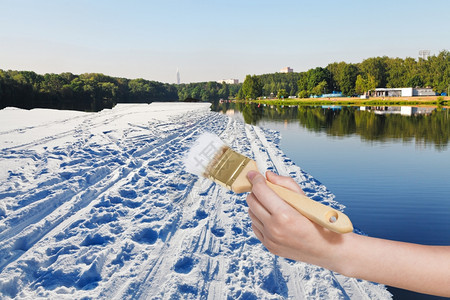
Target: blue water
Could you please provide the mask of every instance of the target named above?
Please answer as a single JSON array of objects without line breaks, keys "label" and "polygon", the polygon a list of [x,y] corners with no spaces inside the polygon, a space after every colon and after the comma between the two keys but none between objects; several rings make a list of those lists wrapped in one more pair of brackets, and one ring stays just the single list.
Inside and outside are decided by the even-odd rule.
[{"label": "blue water", "polygon": [[[334,193],[338,202],[346,205],[345,212],[355,225],[370,236],[400,241],[433,245],[450,245],[450,150],[438,151],[431,145],[416,145],[414,141],[406,142],[392,139],[384,142],[363,141],[359,136],[333,137],[320,133],[312,132],[302,127],[296,122],[287,122],[282,124],[278,122],[262,121],[258,125],[280,131],[282,136],[281,147],[285,154],[299,166],[312,175]],[[389,287],[394,299],[424,300],[442,298],[419,294],[395,288]]]},{"label": "blue water", "polygon": [[[296,118],[280,120],[274,120],[267,117],[263,117],[255,123],[259,126],[280,131],[282,137],[280,146],[284,153],[303,169],[326,186],[336,196],[336,200],[346,206],[345,211],[355,226],[371,236],[400,241],[432,245],[450,245],[450,147],[417,141],[415,139],[385,138],[379,141],[366,139],[355,133],[341,136],[329,135],[326,129],[313,131],[304,127]],[[394,295],[394,299],[443,299],[410,292],[389,287],[389,291]],[[235,110],[235,117],[243,119],[242,114]]]}]

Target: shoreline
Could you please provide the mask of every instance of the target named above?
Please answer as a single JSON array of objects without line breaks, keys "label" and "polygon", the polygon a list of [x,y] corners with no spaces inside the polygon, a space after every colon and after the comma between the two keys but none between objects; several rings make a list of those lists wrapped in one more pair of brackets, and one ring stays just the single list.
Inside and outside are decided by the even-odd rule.
[{"label": "shoreline", "polygon": [[252,100],[248,101],[242,100],[235,100],[235,102],[248,102],[261,104],[280,105],[335,105],[358,106],[432,106],[438,106],[448,108],[450,108],[450,96],[427,96],[425,97],[374,97],[367,99],[363,99],[354,97],[324,98],[312,98],[280,99],[276,99]]}]

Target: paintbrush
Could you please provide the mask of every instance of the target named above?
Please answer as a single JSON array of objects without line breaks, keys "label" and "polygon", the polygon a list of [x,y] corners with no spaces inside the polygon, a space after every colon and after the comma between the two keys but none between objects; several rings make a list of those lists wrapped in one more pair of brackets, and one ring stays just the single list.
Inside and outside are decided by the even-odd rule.
[{"label": "paintbrush", "polygon": [[[221,185],[222,185],[236,193],[250,192],[252,187],[246,175],[251,170],[259,171],[255,161],[234,151],[223,142],[217,135],[208,132],[201,135],[194,143],[183,160],[186,171],[190,173],[208,178]],[[332,231],[339,233],[347,233],[353,231],[353,227],[349,218],[343,213],[328,206],[324,205],[309,198],[304,195],[294,192],[286,188],[274,184],[266,180],[267,185],[282,199],[303,215],[312,221]]]}]

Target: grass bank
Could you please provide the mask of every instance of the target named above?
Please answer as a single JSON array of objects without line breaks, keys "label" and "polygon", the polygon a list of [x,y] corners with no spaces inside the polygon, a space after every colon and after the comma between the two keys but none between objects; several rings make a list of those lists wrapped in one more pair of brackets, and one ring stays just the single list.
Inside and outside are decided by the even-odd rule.
[{"label": "grass bank", "polygon": [[381,97],[377,98],[375,97],[367,99],[362,99],[354,97],[342,98],[311,98],[283,99],[285,100],[275,99],[253,100],[249,102],[272,105],[333,105],[356,106],[437,106],[450,107],[450,97],[434,96],[430,96],[428,97]]}]

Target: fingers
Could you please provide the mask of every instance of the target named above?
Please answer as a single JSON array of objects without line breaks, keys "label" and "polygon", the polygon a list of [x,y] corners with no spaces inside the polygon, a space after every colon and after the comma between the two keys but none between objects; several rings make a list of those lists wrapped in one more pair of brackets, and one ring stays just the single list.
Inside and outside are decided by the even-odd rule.
[{"label": "fingers", "polygon": [[270,217],[271,215],[267,210],[260,202],[253,193],[249,193],[246,200],[249,208],[249,211],[251,211],[252,215],[259,220],[263,221],[267,221]]},{"label": "fingers", "polygon": [[262,242],[264,241],[264,236],[262,232],[252,223],[252,229],[254,232],[257,238]]},{"label": "fingers", "polygon": [[257,227],[259,231],[263,232],[264,230],[264,225],[256,216],[252,211],[250,208],[248,211],[251,221],[252,219],[252,224]]},{"label": "fingers", "polygon": [[300,187],[291,177],[281,176],[274,173],[270,171],[267,171],[266,174],[267,180],[274,184],[281,186],[282,186],[293,191],[304,195],[304,193]]},{"label": "fingers", "polygon": [[[258,172],[254,171],[249,171],[247,176],[252,185],[252,193],[260,204],[266,209],[269,214],[272,214],[282,208],[289,205],[281,199],[274,191],[267,186],[266,181],[263,175]],[[263,216],[258,215],[259,210],[253,210],[257,217],[261,219],[264,222]]]},{"label": "fingers", "polygon": [[[253,212],[249,204],[249,208],[248,211],[251,221],[252,219],[252,223],[251,225],[254,232],[257,238],[262,242],[264,241],[264,234],[263,236],[264,229],[264,225]],[[247,196],[247,202],[250,202],[252,205],[252,207],[259,207],[254,205],[253,201],[257,201],[253,194],[249,194],[248,198]],[[270,216],[266,210],[265,212],[266,214]]]},{"label": "fingers", "polygon": [[251,210],[250,208],[248,211],[250,217],[252,221],[251,227],[256,236],[260,241],[264,243],[264,238],[265,238],[263,233],[264,231],[264,226],[262,222],[257,218]]}]

